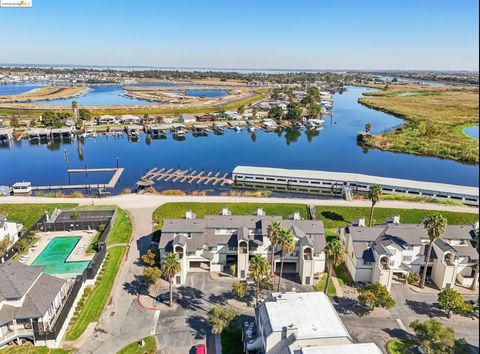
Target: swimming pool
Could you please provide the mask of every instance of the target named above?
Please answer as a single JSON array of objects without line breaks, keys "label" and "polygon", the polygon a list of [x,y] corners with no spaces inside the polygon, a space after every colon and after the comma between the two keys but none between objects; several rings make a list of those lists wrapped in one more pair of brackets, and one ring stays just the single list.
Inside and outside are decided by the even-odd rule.
[{"label": "swimming pool", "polygon": [[81,238],[80,236],[73,236],[71,237],[56,237],[51,240],[47,246],[34,261],[31,265],[38,266],[45,266],[44,272],[51,274],[80,274],[85,270],[91,261],[81,261],[67,262],[66,260]]}]

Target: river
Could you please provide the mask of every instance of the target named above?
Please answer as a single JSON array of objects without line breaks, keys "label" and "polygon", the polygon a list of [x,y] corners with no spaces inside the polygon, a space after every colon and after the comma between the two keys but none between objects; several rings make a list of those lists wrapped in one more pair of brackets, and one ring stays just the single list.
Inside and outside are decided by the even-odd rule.
[{"label": "river", "polygon": [[[154,166],[200,170],[231,172],[236,165],[246,165],[361,173],[381,176],[477,186],[479,177],[478,167],[443,159],[380,151],[373,149],[366,151],[356,144],[356,132],[363,130],[367,122],[372,124],[374,133],[383,131],[400,124],[401,120],[385,113],[367,108],[357,102],[366,88],[351,87],[345,93],[334,95],[333,116],[326,118],[324,129],[316,133],[290,131],[279,133],[269,133],[258,130],[253,137],[245,130],[238,133],[226,129],[224,136],[210,133],[208,137],[195,137],[187,135],[185,141],[175,141],[169,133],[168,139],[154,140],[142,134],[138,142],[130,142],[126,136],[116,138],[104,136],[82,140],[74,140],[69,144],[48,144],[32,145],[26,139],[0,147],[0,184],[10,185],[17,181],[25,180],[37,185],[66,184],[68,180],[65,170],[65,152],[68,156],[70,168],[92,168],[115,167],[117,157],[119,164],[125,171],[113,192],[118,193],[124,188],[134,188],[136,182],[146,171]],[[72,176],[71,183],[105,183],[111,178],[109,174],[87,175]],[[196,188],[186,184],[162,183],[157,185],[158,189],[189,189]]]}]

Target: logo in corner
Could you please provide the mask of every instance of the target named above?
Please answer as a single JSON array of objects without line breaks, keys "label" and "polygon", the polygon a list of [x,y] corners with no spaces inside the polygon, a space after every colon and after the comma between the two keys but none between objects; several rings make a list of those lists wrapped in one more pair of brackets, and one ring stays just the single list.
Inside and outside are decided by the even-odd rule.
[{"label": "logo in corner", "polygon": [[32,0],[0,0],[0,7],[32,7]]}]

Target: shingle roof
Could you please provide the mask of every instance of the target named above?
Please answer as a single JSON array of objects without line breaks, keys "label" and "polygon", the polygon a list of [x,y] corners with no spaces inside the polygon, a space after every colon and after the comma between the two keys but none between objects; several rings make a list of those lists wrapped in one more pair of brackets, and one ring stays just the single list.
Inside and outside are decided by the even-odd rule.
[{"label": "shingle roof", "polygon": [[13,299],[20,298],[25,295],[28,290],[43,271],[44,267],[36,266],[29,266],[13,260],[10,260],[0,264],[0,300],[7,299]]}]

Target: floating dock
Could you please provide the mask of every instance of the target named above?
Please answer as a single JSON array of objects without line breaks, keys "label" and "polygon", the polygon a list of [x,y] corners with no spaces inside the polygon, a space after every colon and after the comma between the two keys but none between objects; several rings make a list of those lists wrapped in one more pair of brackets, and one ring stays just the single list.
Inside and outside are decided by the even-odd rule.
[{"label": "floating dock", "polygon": [[216,172],[198,171],[189,169],[185,170],[179,169],[153,168],[145,174],[137,184],[138,185],[145,181],[158,182],[162,181],[164,182],[185,183],[192,184],[194,183],[198,185],[200,184],[218,186],[232,185],[234,181],[230,178],[228,178],[228,172],[222,173],[220,171]]},{"label": "floating dock", "polygon": [[118,181],[124,170],[124,168],[93,168],[89,169],[67,169],[67,173],[82,173],[89,174],[87,173],[110,172],[114,172],[114,173],[109,182],[105,184],[79,184],[75,185],[73,184],[61,185],[39,186],[32,186],[32,190],[36,191],[57,190],[71,190],[94,189],[101,190],[112,189],[115,187]]}]

